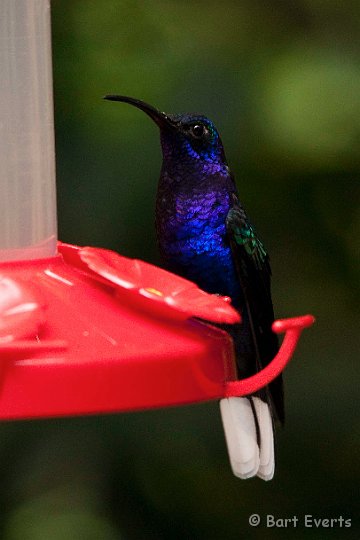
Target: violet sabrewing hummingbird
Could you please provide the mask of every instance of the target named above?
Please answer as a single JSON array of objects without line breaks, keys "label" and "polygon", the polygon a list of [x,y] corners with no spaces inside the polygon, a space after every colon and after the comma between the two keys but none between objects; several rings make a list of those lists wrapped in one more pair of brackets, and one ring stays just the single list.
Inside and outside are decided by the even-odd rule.
[{"label": "violet sabrewing hummingbird", "polygon": [[[165,267],[171,271],[193,281],[206,292],[231,297],[233,306],[242,313],[242,324],[224,327],[233,338],[239,377],[243,378],[252,375],[270,362],[278,351],[278,341],[271,328],[274,317],[270,286],[271,273],[268,255],[240,202],[234,178],[228,166],[219,133],[211,120],[200,114],[166,114],[140,100],[125,96],[107,95],[104,99],[129,103],[145,112],[159,126],[163,158],[156,202],[156,229],[159,248]],[[281,375],[266,387],[252,396],[222,399],[220,405],[231,465],[235,475],[241,478],[248,478],[256,475],[265,480],[272,479],[274,472],[274,440],[273,431],[274,421],[284,422],[284,411],[282,379]]]}]

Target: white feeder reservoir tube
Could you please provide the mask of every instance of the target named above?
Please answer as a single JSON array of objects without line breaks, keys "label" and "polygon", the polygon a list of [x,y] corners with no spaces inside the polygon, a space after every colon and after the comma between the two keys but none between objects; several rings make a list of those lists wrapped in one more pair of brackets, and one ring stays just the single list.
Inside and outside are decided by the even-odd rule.
[{"label": "white feeder reservoir tube", "polygon": [[50,0],[0,0],[0,262],[50,257],[56,254],[57,227],[56,216],[55,158],[52,83]]}]

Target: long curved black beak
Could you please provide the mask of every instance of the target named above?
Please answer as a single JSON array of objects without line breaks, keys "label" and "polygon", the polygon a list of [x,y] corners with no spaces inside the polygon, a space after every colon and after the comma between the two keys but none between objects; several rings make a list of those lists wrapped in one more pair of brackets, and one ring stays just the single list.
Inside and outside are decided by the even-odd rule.
[{"label": "long curved black beak", "polygon": [[165,113],[158,110],[152,106],[142,101],[135,98],[125,96],[115,95],[105,95],[104,99],[112,101],[118,101],[127,103],[136,107],[144,112],[161,128],[168,127],[172,128],[176,128],[176,123],[169,118]]}]

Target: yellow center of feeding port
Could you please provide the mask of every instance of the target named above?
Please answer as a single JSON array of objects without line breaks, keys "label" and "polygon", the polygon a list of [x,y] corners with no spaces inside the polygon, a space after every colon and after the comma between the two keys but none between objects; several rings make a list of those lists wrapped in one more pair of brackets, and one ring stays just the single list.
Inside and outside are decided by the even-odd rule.
[{"label": "yellow center of feeding port", "polygon": [[163,293],[160,291],[154,288],[146,288],[144,289],[145,291],[158,296],[163,296]]}]

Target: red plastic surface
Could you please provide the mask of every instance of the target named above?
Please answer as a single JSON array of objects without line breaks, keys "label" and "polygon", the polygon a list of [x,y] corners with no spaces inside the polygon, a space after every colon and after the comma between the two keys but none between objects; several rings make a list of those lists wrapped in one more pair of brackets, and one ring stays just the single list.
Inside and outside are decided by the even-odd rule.
[{"label": "red plastic surface", "polygon": [[267,384],[290,359],[302,329],[313,322],[311,316],[274,322],[274,330],[287,332],[279,354],[265,370],[245,381],[235,381],[235,366],[231,339],[227,333],[192,318],[203,318],[217,322],[236,322],[239,318],[226,299],[205,293],[188,281],[143,262],[126,258],[110,251],[59,244],[60,255],[50,259],[0,264],[0,358],[2,368],[0,372],[0,419],[10,419],[111,412],[189,403],[248,393],[257,385]]}]

